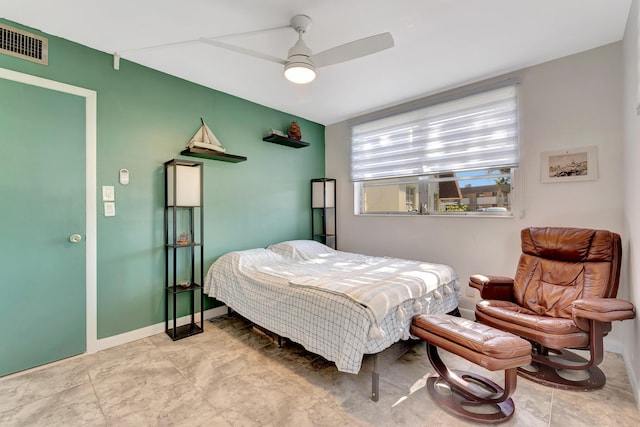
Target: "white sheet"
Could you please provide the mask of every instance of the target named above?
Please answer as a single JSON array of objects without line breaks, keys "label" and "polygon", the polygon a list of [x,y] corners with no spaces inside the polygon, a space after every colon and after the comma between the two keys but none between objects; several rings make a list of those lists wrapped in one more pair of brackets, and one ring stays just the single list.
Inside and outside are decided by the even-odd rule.
[{"label": "white sheet", "polygon": [[[292,286],[308,287],[345,296],[367,308],[372,322],[368,337],[375,338],[383,336],[384,332],[379,325],[387,314],[394,309],[400,310],[398,317],[406,316],[401,305],[404,301],[411,300],[417,305],[428,294],[434,292],[437,298],[441,297],[441,293],[450,294],[453,290],[449,284],[457,280],[457,275],[449,266],[437,264],[393,258],[374,257],[338,251],[313,241],[293,241],[271,246],[267,249],[299,260],[299,262],[285,269],[275,269],[269,266],[257,267],[260,271],[287,279]],[[285,249],[288,245],[292,248],[290,252]]]}]

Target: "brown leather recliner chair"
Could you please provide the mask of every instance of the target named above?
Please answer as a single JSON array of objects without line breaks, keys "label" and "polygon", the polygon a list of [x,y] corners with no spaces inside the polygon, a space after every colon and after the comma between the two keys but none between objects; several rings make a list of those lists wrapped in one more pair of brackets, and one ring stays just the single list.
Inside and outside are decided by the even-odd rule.
[{"label": "brown leather recliner chair", "polygon": [[[469,285],[479,290],[482,298],[475,306],[476,319],[484,324],[519,335],[532,343],[532,365],[518,368],[518,374],[539,383],[563,389],[586,390],[601,388],[606,382],[605,374],[596,366],[604,359],[603,338],[611,330],[611,321],[635,318],[633,303],[616,298],[620,276],[621,242],[619,235],[609,231],[574,228],[532,227],[521,231],[522,251],[515,278],[475,275],[470,278]],[[589,350],[589,360],[566,349]]]}]

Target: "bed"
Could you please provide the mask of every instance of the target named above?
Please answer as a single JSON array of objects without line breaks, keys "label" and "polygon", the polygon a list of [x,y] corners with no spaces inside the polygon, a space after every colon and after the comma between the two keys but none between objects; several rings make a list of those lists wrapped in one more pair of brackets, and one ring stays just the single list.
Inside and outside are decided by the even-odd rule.
[{"label": "bed", "polygon": [[[339,371],[358,374],[364,354],[378,354],[399,341],[405,341],[411,338],[409,331],[412,317],[417,314],[448,313],[458,310],[459,286],[457,274],[447,265],[384,257],[374,257],[335,250],[313,240],[293,240],[261,248],[230,252],[217,259],[209,269],[205,279],[204,292],[258,325],[280,336],[285,337],[334,363]],[[374,383],[377,383],[377,358],[374,364]],[[377,401],[377,384],[374,384],[373,398]]]}]

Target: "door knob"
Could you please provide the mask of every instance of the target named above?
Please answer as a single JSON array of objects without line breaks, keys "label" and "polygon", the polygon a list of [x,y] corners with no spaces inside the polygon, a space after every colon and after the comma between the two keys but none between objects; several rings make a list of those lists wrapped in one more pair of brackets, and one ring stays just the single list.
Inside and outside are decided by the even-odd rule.
[{"label": "door knob", "polygon": [[73,243],[78,243],[82,240],[82,236],[79,234],[73,234],[69,237],[69,241]]}]

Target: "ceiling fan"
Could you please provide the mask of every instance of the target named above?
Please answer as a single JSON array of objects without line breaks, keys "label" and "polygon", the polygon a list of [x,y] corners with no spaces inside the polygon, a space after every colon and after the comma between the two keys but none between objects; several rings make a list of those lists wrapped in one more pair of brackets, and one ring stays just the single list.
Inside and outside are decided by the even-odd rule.
[{"label": "ceiling fan", "polygon": [[[310,27],[313,21],[308,16],[300,14],[292,17],[289,25],[214,37],[202,37],[196,40],[189,40],[134,49],[129,49],[114,53],[114,68],[118,71],[121,53],[139,50],[146,50],[186,44],[198,41],[279,64],[284,65],[284,75],[290,81],[300,84],[309,83],[315,79],[317,68],[328,66],[355,59],[394,47],[394,40],[390,33],[386,32],[356,40],[313,54],[304,41],[303,37]],[[289,49],[287,58],[283,59],[228,43],[224,40],[235,37],[261,33],[274,30],[278,30],[284,28],[293,28],[298,35],[298,39],[294,46]]]},{"label": "ceiling fan", "polygon": [[[303,37],[310,27],[313,21],[308,16],[299,14],[290,19],[290,25],[209,38],[203,37],[199,39],[129,50],[144,50],[178,45],[198,41],[243,54],[284,65],[284,73],[286,78],[292,82],[302,84],[311,82],[316,76],[316,69],[366,56],[393,47],[394,41],[390,33],[386,32],[350,42],[313,54],[304,41]],[[283,59],[228,43],[226,39],[280,29],[292,28],[298,33],[298,39],[294,46],[289,49],[287,58]],[[114,68],[119,69],[120,53],[114,53]]]}]

